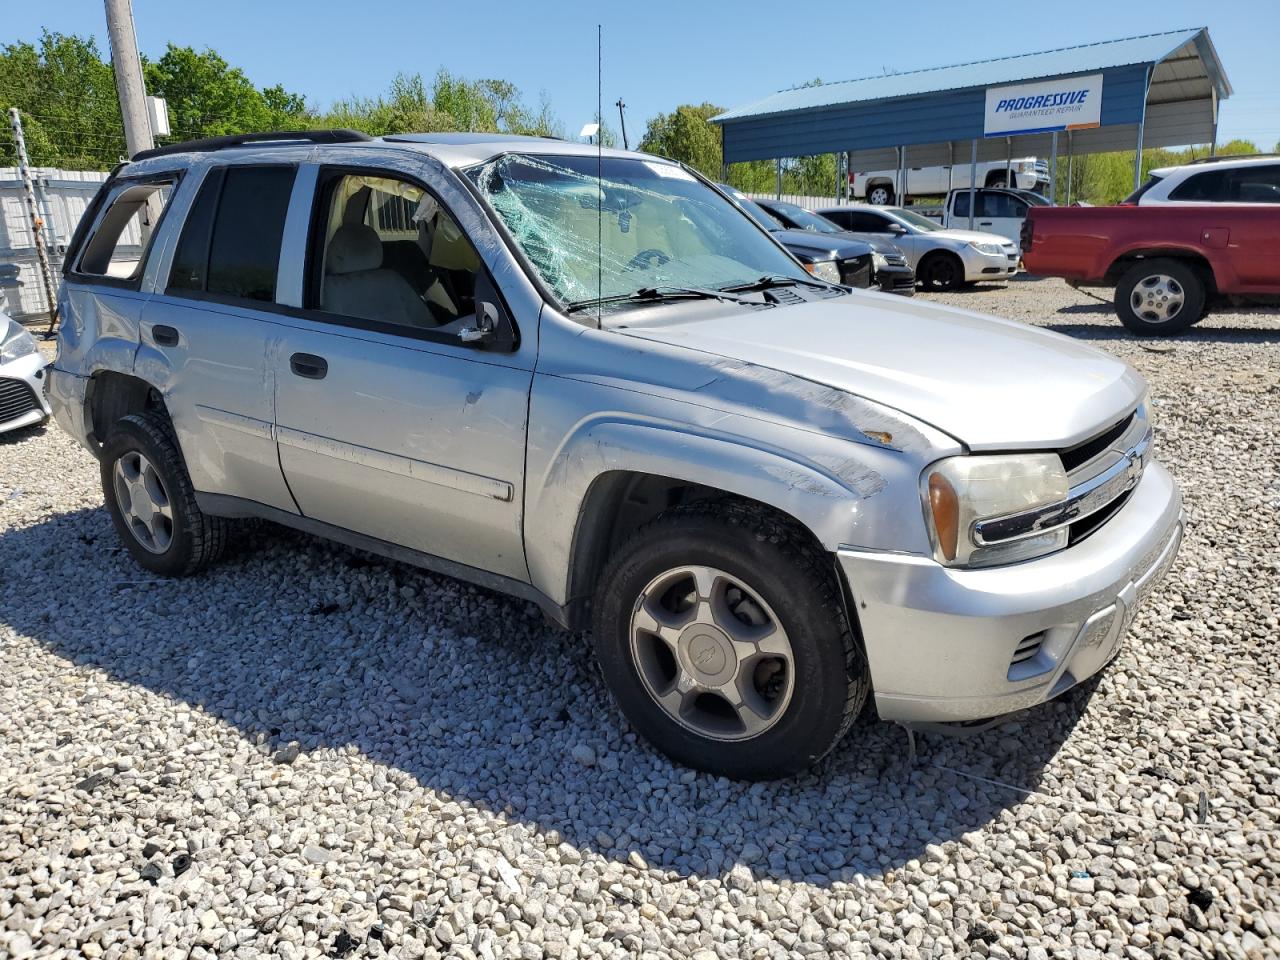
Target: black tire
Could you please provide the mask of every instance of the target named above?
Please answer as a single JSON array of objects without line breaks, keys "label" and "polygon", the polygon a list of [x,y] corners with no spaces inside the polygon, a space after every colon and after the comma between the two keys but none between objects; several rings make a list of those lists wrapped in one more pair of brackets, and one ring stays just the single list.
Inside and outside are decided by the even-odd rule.
[{"label": "black tire", "polygon": [[[163,576],[178,577],[198,572],[221,557],[226,545],[229,522],[223,518],[208,516],[199,509],[184,461],[168,418],[160,413],[150,412],[126,416],[113,425],[103,446],[101,460],[101,478],[106,504],[120,539],[138,564],[149,571]],[[122,510],[116,476],[116,464],[131,454],[141,454],[154,469],[171,514],[171,521],[167,524],[169,539],[164,549],[149,549],[133,531]]]},{"label": "black tire", "polygon": [[[602,575],[594,604],[593,633],[599,667],[621,710],[640,733],[676,762],[733,779],[759,780],[790,776],[816,763],[840,741],[867,699],[870,683],[864,654],[848,623],[839,583],[830,557],[793,524],[766,509],[736,501],[700,501],[673,508],[644,526],[612,557]],[[727,740],[701,735],[676,721],[648,691],[632,653],[631,621],[647,585],[670,569],[694,563],[722,570],[754,590],[772,610],[790,641],[794,665],[793,690],[771,727],[745,739]]]},{"label": "black tire", "polygon": [[866,195],[866,200],[868,204],[886,206],[894,204],[894,191],[891,185],[887,184],[875,184],[867,188]]},{"label": "black tire", "polygon": [[[1114,303],[1119,318],[1126,328],[1140,336],[1172,336],[1184,331],[1203,317],[1206,301],[1206,286],[1198,271],[1182,261],[1166,257],[1137,262],[1124,273],[1117,284]],[[1161,290],[1166,296],[1171,288],[1181,293],[1181,307],[1165,319],[1157,319],[1158,315],[1167,311],[1167,301],[1162,303],[1159,296],[1144,297],[1143,291]]]},{"label": "black tire", "polygon": [[999,174],[990,178],[986,185],[989,188],[1004,188],[1006,185],[1004,174]]},{"label": "black tire", "polygon": [[945,251],[936,251],[926,255],[921,261],[917,273],[918,279],[925,290],[936,291],[949,291],[958,289],[964,284],[965,279],[963,262],[955,254]]}]

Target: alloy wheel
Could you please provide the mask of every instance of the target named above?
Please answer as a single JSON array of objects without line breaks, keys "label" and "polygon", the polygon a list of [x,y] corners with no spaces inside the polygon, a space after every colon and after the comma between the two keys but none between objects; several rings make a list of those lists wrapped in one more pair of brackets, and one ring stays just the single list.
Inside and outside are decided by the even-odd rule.
[{"label": "alloy wheel", "polygon": [[773,726],[786,711],[795,687],[794,657],[786,631],[768,604],[740,578],[711,567],[695,565],[671,569],[654,578],[640,594],[631,617],[630,642],[633,664],[650,697],[678,724],[701,736],[717,740],[743,740],[758,736]]},{"label": "alloy wheel", "polygon": [[171,502],[168,493],[155,468],[140,451],[128,451],[116,461],[113,472],[114,487],[118,506],[126,525],[139,544],[151,553],[161,554],[166,552],[172,543],[174,524]]}]

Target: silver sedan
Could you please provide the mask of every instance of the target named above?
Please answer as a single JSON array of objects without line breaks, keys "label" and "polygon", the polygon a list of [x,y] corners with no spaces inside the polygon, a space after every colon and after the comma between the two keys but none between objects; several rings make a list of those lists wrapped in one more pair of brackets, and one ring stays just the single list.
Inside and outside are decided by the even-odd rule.
[{"label": "silver sedan", "polygon": [[898,207],[874,207],[863,204],[819,209],[818,213],[848,232],[870,239],[891,241],[904,251],[924,289],[953,289],[980,281],[1005,280],[1017,272],[1020,255],[1017,245],[1005,237],[992,233],[944,228],[934,221],[915,212]]}]

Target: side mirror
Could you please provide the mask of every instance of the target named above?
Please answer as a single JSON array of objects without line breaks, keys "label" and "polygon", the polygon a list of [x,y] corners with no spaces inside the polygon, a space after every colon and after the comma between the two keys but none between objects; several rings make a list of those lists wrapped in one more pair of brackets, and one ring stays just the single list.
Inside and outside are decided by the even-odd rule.
[{"label": "side mirror", "polygon": [[907,229],[900,224],[895,222],[889,225],[889,232],[896,235],[901,235],[907,233]]},{"label": "side mirror", "polygon": [[463,327],[459,332],[459,338],[464,343],[482,343],[489,340],[496,334],[499,320],[498,311],[494,304],[486,301],[477,302],[476,308],[475,325],[470,327]]}]

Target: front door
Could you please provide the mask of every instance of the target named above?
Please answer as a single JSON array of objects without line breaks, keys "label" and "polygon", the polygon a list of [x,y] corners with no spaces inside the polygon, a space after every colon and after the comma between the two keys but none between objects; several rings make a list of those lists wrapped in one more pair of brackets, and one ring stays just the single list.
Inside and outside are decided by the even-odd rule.
[{"label": "front door", "polygon": [[[522,538],[523,467],[533,352],[516,348],[513,322],[474,247],[436,196],[420,183],[385,172],[320,168],[303,311],[280,319],[276,345],[276,437],[284,476],[304,516],[382,540],[512,578],[527,580]],[[496,319],[494,335],[476,341],[477,308]]]}]

